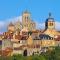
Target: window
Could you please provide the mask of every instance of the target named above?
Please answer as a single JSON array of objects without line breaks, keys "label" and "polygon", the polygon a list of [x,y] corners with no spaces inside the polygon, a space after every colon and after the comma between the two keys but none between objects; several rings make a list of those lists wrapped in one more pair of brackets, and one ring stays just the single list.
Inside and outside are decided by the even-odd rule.
[{"label": "window", "polygon": [[49,22],[51,23],[48,25],[53,26],[53,23]]},{"label": "window", "polygon": [[53,26],[53,23],[50,24]]}]

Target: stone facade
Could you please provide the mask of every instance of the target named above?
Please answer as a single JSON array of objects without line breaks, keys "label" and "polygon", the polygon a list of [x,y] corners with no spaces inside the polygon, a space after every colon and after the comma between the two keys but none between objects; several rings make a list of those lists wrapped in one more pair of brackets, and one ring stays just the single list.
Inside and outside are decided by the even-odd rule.
[{"label": "stone facade", "polygon": [[23,12],[22,17],[22,22],[19,21],[19,20],[15,23],[14,24],[12,23],[9,24],[8,29],[8,30],[15,31],[19,29],[20,30],[24,29],[24,28],[29,31],[32,31],[36,29],[36,24],[31,18],[31,16],[29,12],[28,11],[24,11],[26,12]]}]

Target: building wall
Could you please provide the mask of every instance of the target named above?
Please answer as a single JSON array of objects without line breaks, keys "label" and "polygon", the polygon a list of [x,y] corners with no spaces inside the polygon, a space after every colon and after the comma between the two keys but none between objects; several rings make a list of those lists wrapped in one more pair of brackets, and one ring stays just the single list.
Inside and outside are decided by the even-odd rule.
[{"label": "building wall", "polygon": [[55,40],[42,40],[41,43],[42,45],[40,46],[44,47],[55,46]]},{"label": "building wall", "polygon": [[20,21],[17,21],[15,24],[15,31],[19,29],[20,31],[22,28],[22,26]]},{"label": "building wall", "polygon": [[8,26],[8,31],[14,31],[15,29],[15,27],[13,26]]},{"label": "building wall", "polygon": [[34,40],[33,44],[36,45],[40,45],[41,47],[41,40]]},{"label": "building wall", "polygon": [[34,45],[41,45],[39,46],[44,47],[55,46],[56,43],[55,40],[34,40]]},{"label": "building wall", "polygon": [[54,29],[55,27],[55,22],[49,21],[48,22],[48,28],[50,29]]},{"label": "building wall", "polygon": [[8,39],[4,40],[2,40],[2,48],[3,50],[8,47],[13,48],[13,46],[12,42]]}]

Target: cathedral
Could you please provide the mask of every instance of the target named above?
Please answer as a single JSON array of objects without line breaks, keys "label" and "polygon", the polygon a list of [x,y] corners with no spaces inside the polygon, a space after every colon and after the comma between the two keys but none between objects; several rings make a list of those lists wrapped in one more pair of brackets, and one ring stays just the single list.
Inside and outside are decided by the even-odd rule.
[{"label": "cathedral", "polygon": [[8,27],[9,32],[10,31],[14,31],[15,29],[15,31],[19,29],[19,30],[23,31],[21,30],[33,31],[36,29],[36,23],[31,19],[31,15],[29,11],[28,13],[27,9],[26,11],[22,13],[22,22],[19,21],[19,20],[14,24],[11,22]]}]

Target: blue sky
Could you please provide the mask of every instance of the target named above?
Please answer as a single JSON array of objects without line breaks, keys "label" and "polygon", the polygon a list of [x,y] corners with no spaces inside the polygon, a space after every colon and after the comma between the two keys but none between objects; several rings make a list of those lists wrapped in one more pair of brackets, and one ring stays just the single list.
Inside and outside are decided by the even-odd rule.
[{"label": "blue sky", "polygon": [[[0,0],[0,19],[1,23],[3,20],[5,23],[6,19],[9,19],[20,16],[22,13],[22,12],[26,10],[26,9],[31,12],[32,18],[33,20],[41,23],[45,22],[46,18],[48,17],[48,13],[51,12],[53,17],[56,19],[54,20],[60,22],[60,0]],[[0,29],[0,31],[5,31],[2,29]]]}]

